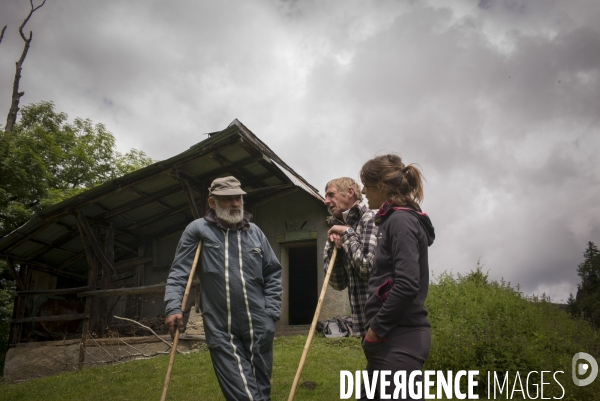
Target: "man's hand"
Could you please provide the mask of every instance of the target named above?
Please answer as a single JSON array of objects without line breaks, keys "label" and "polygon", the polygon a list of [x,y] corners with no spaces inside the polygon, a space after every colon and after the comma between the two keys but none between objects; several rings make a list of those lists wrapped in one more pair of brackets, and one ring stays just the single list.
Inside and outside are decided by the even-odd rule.
[{"label": "man's hand", "polygon": [[369,328],[366,335],[365,336],[366,340],[370,342],[377,342],[381,340],[382,338],[377,335],[371,328]]},{"label": "man's hand", "polygon": [[328,231],[328,237],[329,241],[335,244],[336,248],[340,249],[342,246],[342,242],[341,237],[348,228],[348,226],[338,225],[333,225]]},{"label": "man's hand", "polygon": [[341,236],[337,234],[333,233],[334,234],[328,234],[328,240],[333,243],[334,243],[335,247],[339,249],[342,247],[342,243]]},{"label": "man's hand", "polygon": [[184,329],[183,315],[181,314],[172,314],[167,317],[165,321],[165,326],[169,327],[169,332],[172,338],[174,338],[176,329],[179,328],[180,334]]}]

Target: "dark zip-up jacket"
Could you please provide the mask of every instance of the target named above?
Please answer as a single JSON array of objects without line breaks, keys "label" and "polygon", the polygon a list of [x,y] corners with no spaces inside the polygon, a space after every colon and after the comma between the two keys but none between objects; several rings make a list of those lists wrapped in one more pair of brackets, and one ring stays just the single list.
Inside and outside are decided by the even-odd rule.
[{"label": "dark zip-up jacket", "polygon": [[411,208],[402,207],[400,208],[390,208],[379,226],[378,237],[373,270],[369,283],[369,296],[366,306],[366,315],[370,328],[379,336],[385,338],[390,330],[396,326],[426,327],[430,326],[424,304],[428,291],[429,277],[428,254],[428,247],[432,244],[435,237],[433,227],[429,218],[426,214]]}]

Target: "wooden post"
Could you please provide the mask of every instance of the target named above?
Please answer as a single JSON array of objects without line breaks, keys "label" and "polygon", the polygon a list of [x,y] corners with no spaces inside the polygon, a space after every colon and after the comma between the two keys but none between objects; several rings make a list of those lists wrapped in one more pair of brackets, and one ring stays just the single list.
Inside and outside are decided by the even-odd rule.
[{"label": "wooden post", "polygon": [[309,332],[303,351],[299,365],[296,373],[288,399],[288,401],[293,401],[298,383],[300,378],[312,339],[314,335],[320,312],[324,299],[326,291],[336,258],[338,249],[334,246],[327,272],[323,284],[320,296],[319,297],[317,306]]},{"label": "wooden post", "polygon": [[[170,354],[170,359],[164,384],[161,399],[161,401],[165,401],[167,394],[176,353],[180,334],[178,325],[176,328],[172,346]],[[183,297],[181,307],[182,311],[184,310],[193,282],[193,278],[195,274],[198,261],[201,251],[202,245],[202,241],[200,241],[197,247],[195,255],[188,279],[185,291]]]},{"label": "wooden post", "polygon": [[[112,316],[109,316],[109,311],[108,306],[110,303],[111,299],[107,298],[98,299],[99,307],[99,327],[98,327],[100,336],[104,335],[106,327],[112,319]],[[114,230],[112,224],[107,230],[106,228],[105,245],[105,255],[108,261],[114,266]],[[111,281],[111,274],[110,267],[103,264],[102,267],[102,272],[101,289],[104,290],[110,289]]]},{"label": "wooden post", "polygon": [[[80,344],[78,365],[78,369],[83,369],[85,361],[86,344],[89,337],[91,321],[94,304],[94,296],[87,296],[85,302],[84,320],[83,325],[82,336]],[[96,290],[96,285],[98,269],[98,261],[94,253],[90,251],[82,231],[81,233],[81,237],[88,261],[88,287],[92,290]],[[84,231],[83,230],[78,221],[79,230]]]},{"label": "wooden post", "polygon": [[201,217],[191,188],[187,180],[180,178],[180,181],[183,188],[183,191],[187,198],[189,203],[192,214],[195,220]]},{"label": "wooden post", "polygon": [[19,290],[24,290],[25,288],[20,276],[16,269],[13,261],[12,258],[7,258],[6,260],[10,270],[12,273],[15,279],[18,291]]},{"label": "wooden post", "polygon": [[[11,345],[20,343],[21,327],[21,323],[11,322],[9,337],[9,343]],[[13,312],[13,321],[17,319],[23,318],[24,314],[25,297],[17,295],[15,299],[15,306]]]},{"label": "wooden post", "polygon": [[[136,272],[136,277],[135,286],[140,287],[144,286],[144,263],[142,263],[137,265]],[[137,319],[140,320],[142,316],[143,312],[143,295],[136,295],[136,311]],[[145,254],[145,243],[141,241],[138,245],[138,258],[143,259]]]}]

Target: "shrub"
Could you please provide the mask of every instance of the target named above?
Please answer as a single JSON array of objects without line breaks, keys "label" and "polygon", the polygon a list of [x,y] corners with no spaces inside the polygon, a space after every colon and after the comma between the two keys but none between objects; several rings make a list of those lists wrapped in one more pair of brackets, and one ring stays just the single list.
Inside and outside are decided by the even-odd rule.
[{"label": "shrub", "polygon": [[[556,376],[566,392],[565,400],[595,399],[599,386],[597,381],[588,387],[576,387],[571,380],[571,361],[574,354],[583,351],[595,356],[600,355],[600,342],[597,334],[585,320],[571,318],[569,314],[551,303],[546,295],[528,297],[503,280],[499,282],[489,280],[488,274],[483,272],[482,267],[478,262],[477,269],[464,276],[442,273],[431,286],[426,305],[429,311],[432,328],[432,349],[425,368],[446,371],[479,370],[479,395],[487,395],[487,372],[502,374],[509,372],[509,383],[512,390],[517,370],[525,387],[525,376],[531,371],[564,371]],[[544,397],[560,397],[563,391],[550,376],[545,376],[544,381],[552,383],[544,388]],[[531,395],[536,394],[532,384],[539,384],[540,376],[535,375],[530,382]]]}]

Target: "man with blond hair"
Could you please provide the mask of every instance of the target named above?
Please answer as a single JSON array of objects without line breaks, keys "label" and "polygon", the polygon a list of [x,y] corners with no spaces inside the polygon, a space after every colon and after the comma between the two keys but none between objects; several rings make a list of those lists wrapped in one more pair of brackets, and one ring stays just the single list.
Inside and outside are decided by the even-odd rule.
[{"label": "man with blond hair", "polygon": [[327,222],[332,225],[328,232],[328,238],[324,252],[324,268],[326,273],[334,246],[339,250],[331,275],[329,283],[335,290],[342,290],[347,288],[352,315],[353,336],[362,337],[366,334],[366,327],[365,306],[367,299],[368,283],[373,266],[374,252],[377,241],[377,227],[374,223],[374,211],[370,210],[366,204],[362,202],[361,186],[354,180],[348,177],[341,177],[328,182],[325,188],[325,203],[331,214]]},{"label": "man with blond hair", "polygon": [[263,232],[250,221],[251,215],[244,211],[241,184],[235,177],[216,178],[212,183],[208,200],[210,209],[204,218],[195,220],[187,226],[181,237],[167,281],[165,293],[166,323],[172,336],[178,326],[181,332],[184,328],[181,303],[198,243],[202,240],[202,250],[197,269],[201,287],[201,308],[207,346],[211,356],[214,370],[225,399],[229,401],[251,400],[256,401],[270,400],[272,364],[272,349],[276,322],[280,316],[282,286],[281,282],[282,268]]}]

